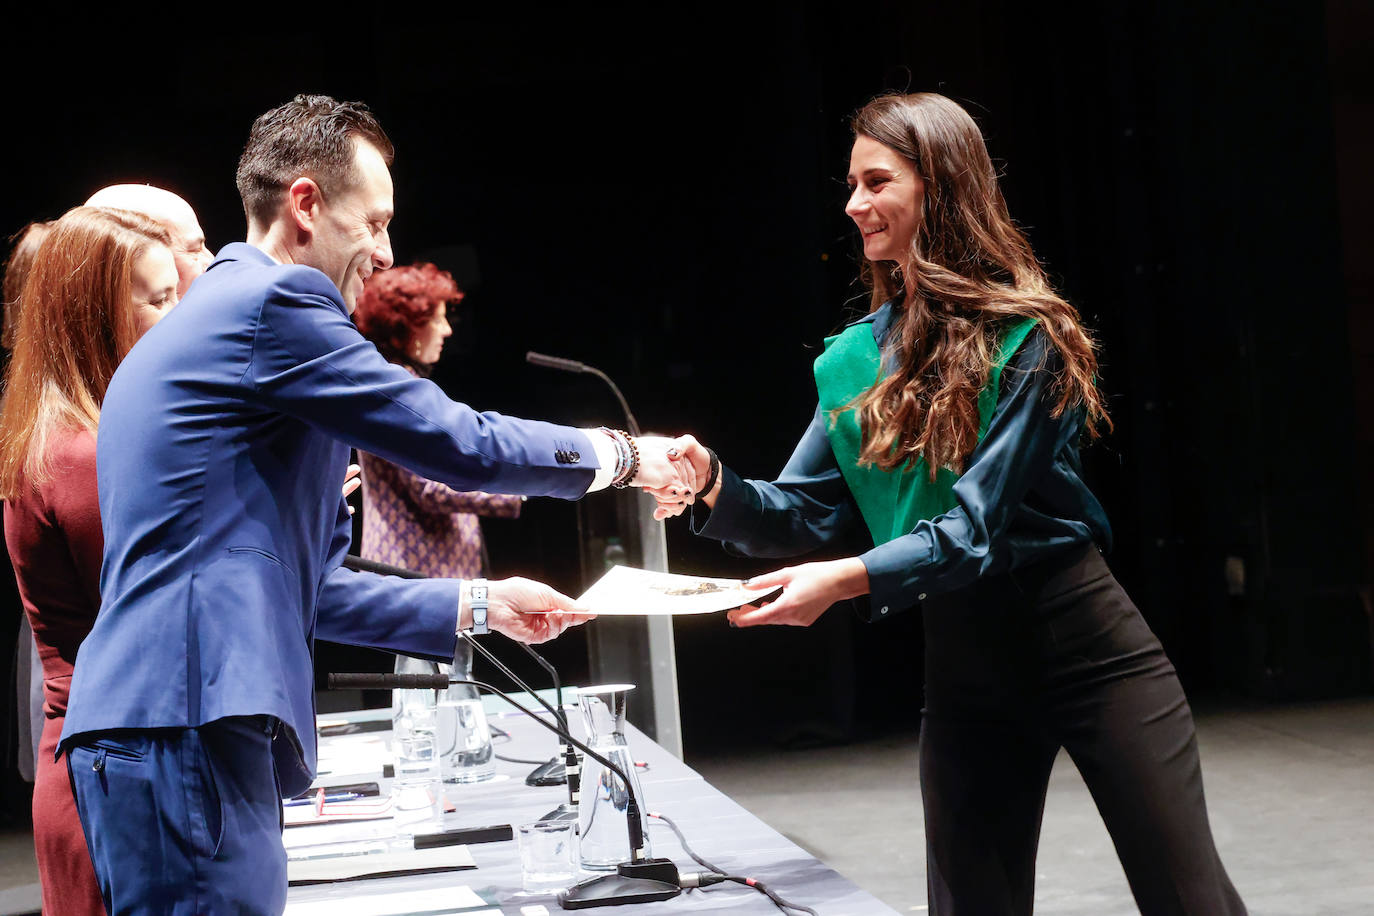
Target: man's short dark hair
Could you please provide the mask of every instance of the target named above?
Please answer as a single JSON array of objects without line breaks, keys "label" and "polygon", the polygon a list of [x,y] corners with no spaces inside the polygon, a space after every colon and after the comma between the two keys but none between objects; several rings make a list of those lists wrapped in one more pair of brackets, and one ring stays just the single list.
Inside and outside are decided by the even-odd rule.
[{"label": "man's short dark hair", "polygon": [[328,96],[300,94],[286,104],[265,113],[256,119],[236,171],[236,182],[249,222],[262,225],[272,221],[290,184],[300,177],[312,178],[326,194],[349,187],[355,180],[353,137],[368,142],[380,152],[389,166],[395,153],[393,145],[368,107],[362,102],[340,102]]}]

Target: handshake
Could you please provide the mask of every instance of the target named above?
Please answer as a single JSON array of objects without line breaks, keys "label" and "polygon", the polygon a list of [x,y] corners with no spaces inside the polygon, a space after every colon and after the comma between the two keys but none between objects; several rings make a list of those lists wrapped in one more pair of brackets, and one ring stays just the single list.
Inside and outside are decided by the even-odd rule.
[{"label": "handshake", "polygon": [[711,452],[689,434],[675,438],[641,436],[633,439],[638,452],[638,467],[627,484],[641,488],[657,500],[653,518],[660,520],[680,514],[699,498],[711,505],[719,488],[719,463]]},{"label": "handshake", "polygon": [[[719,468],[711,453],[690,435],[671,439],[664,437],[629,437],[618,434],[611,434],[630,459],[617,479],[620,486],[638,486],[653,495],[658,504],[653,515],[659,520],[679,514],[699,497],[714,500]],[[520,577],[489,581],[489,627],[523,643],[538,643],[557,637],[567,628],[584,623],[594,617],[575,600],[542,583]],[[356,466],[351,466],[344,490],[346,496],[358,486]],[[460,626],[471,626],[471,612],[465,598],[460,609]]]},{"label": "handshake", "polygon": [[[714,453],[688,434],[678,437],[634,437],[607,431],[615,441],[620,458],[614,480],[617,486],[639,486],[656,499],[655,520],[677,516],[698,500],[713,508],[720,489],[720,464]],[[834,603],[869,592],[868,570],[860,558],[850,557],[836,560],[806,563],[754,577],[746,583],[763,591],[781,587],[781,593],[729,611],[730,625],[742,627],[766,624],[809,626]],[[595,615],[573,599],[541,583],[521,578],[489,582],[489,627],[527,644],[555,638],[565,629],[588,621]],[[465,605],[459,616],[463,626],[472,619]]]}]

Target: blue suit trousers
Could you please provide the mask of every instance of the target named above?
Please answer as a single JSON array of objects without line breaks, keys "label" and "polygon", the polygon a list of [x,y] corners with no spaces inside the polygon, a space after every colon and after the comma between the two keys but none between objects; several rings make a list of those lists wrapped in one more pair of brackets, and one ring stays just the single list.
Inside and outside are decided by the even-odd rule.
[{"label": "blue suit trousers", "polygon": [[271,745],[278,721],[268,716],[222,718],[199,728],[107,732],[90,735],[68,752],[68,764],[82,824],[105,905],[110,916],[226,913],[279,915],[284,909],[287,889],[286,858],[281,840],[282,810]]}]

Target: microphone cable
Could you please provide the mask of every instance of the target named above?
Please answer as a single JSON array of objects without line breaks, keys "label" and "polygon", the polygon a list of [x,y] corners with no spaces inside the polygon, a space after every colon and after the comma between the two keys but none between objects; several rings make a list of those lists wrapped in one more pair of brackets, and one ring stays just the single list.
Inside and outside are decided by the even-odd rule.
[{"label": "microphone cable", "polygon": [[698,882],[696,886],[702,888],[726,881],[730,881],[751,887],[767,896],[783,912],[791,910],[818,916],[815,909],[788,901],[758,880],[744,876],[732,875],[698,855],[689,845],[681,829],[668,817],[660,813],[650,811],[648,816],[662,821],[675,833],[683,849],[695,862],[714,874],[698,874]]}]

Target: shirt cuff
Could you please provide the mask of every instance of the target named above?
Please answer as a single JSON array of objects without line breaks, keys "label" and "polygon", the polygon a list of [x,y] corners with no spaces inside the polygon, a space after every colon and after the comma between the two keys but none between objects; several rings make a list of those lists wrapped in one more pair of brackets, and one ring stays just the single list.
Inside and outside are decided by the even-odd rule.
[{"label": "shirt cuff", "polygon": [[859,556],[869,573],[870,621],[878,621],[916,606],[927,598],[925,590],[918,587],[919,570],[930,569],[933,559],[933,544],[925,539],[918,539],[916,535],[908,535],[877,546]]},{"label": "shirt cuff", "polygon": [[707,507],[703,500],[692,505],[690,520],[692,533],[721,541],[731,540],[742,532],[749,532],[758,526],[760,514],[757,502],[750,502],[750,495],[757,495],[738,475],[722,464],[719,474],[720,488],[716,496],[714,508]]},{"label": "shirt cuff", "polygon": [[597,456],[598,466],[591,484],[585,492],[589,493],[607,488],[614,478],[619,462],[619,454],[615,443],[610,436],[598,429],[581,429],[588,438]]},{"label": "shirt cuff", "polygon": [[458,598],[456,612],[455,631],[455,635],[463,629],[462,624],[463,613],[465,596],[467,595],[467,580],[463,579],[453,579],[458,585]]}]

